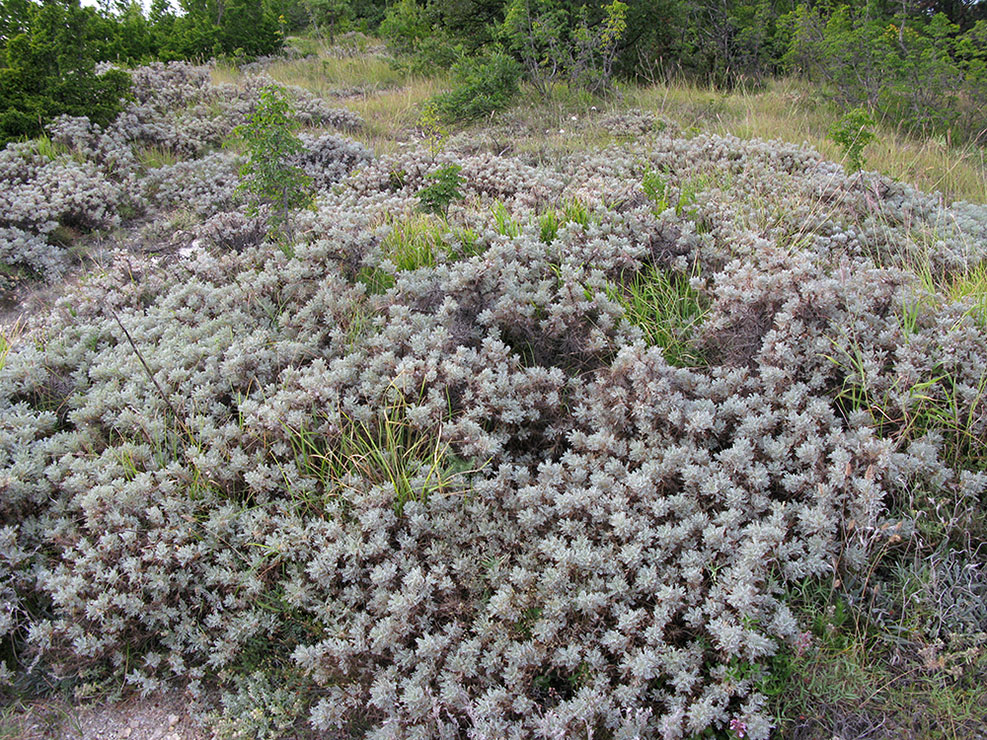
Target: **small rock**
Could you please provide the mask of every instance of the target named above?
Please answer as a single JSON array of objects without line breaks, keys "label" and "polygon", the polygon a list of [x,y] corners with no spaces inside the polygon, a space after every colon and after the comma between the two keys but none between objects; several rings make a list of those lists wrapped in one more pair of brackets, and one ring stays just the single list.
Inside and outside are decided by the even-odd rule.
[{"label": "small rock", "polygon": [[177,724],[179,720],[179,719],[178,715],[172,714],[168,717],[169,726],[173,726]]},{"label": "small rock", "polygon": [[129,738],[133,731],[133,727],[127,727],[122,731],[121,736],[124,738]]}]

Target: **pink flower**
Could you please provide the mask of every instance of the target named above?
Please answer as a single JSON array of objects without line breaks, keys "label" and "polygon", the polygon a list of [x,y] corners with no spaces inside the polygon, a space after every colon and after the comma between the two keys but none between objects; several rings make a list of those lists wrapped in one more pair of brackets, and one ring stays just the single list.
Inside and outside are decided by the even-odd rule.
[{"label": "pink flower", "polygon": [[812,644],[812,633],[807,631],[798,635],[795,643],[797,656],[801,657]]},{"label": "pink flower", "polygon": [[747,726],[745,722],[736,718],[730,720],[729,729],[735,732],[738,738],[743,738],[746,736]]}]

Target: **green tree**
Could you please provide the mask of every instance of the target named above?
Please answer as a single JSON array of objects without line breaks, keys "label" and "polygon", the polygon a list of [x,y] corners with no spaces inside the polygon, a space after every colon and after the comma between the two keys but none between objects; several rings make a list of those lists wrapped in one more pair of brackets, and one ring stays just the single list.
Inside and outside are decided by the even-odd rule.
[{"label": "green tree", "polygon": [[599,17],[590,16],[590,6],[584,5],[573,13],[556,0],[513,0],[507,5],[500,33],[512,51],[520,57],[529,80],[544,95],[554,81],[562,79],[593,92],[603,92],[609,89],[613,67],[621,40],[627,28],[627,3],[615,0],[597,9]]},{"label": "green tree", "polygon": [[431,180],[431,184],[420,189],[417,193],[420,203],[421,210],[440,215],[447,219],[449,207],[452,201],[462,199],[463,195],[459,189],[462,179],[460,175],[461,166],[452,164],[441,168],[428,175],[427,179]]},{"label": "green tree", "polygon": [[846,162],[846,168],[849,173],[854,173],[860,171],[864,164],[863,149],[876,137],[871,128],[876,124],[873,119],[864,109],[856,108],[847,112],[839,121],[832,125],[829,131],[829,138],[837,144],[843,150]]},{"label": "green tree", "polygon": [[472,120],[506,108],[511,104],[518,93],[521,70],[517,62],[500,49],[481,57],[466,58],[454,64],[452,70],[455,85],[452,89],[433,98],[432,102],[436,111],[447,121]]},{"label": "green tree", "polygon": [[151,12],[158,35],[161,56],[166,59],[207,58],[223,55],[238,57],[253,57],[275,53],[280,48],[283,40],[279,32],[277,20],[263,0],[179,0],[182,13],[175,16],[156,0]]},{"label": "green tree", "polygon": [[95,122],[105,126],[121,109],[121,100],[129,90],[130,80],[126,72],[114,69],[98,75],[95,70],[97,56],[91,33],[92,12],[80,7],[79,0],[50,0],[43,5],[31,4],[22,10],[25,14],[8,23],[7,28],[19,31],[6,41],[0,77],[0,143],[41,133],[45,124],[57,115],[87,116]]},{"label": "green tree", "polygon": [[399,0],[394,4],[390,6],[379,27],[379,33],[387,41],[389,46],[399,53],[410,54],[416,51],[423,40],[434,33],[434,29],[423,7],[414,0]]},{"label": "green tree", "polygon": [[349,0],[305,0],[305,4],[309,14],[310,21],[319,33],[324,34],[330,44],[334,43],[336,34],[345,27],[347,23],[352,17],[353,13],[351,4]]},{"label": "green tree", "polygon": [[889,17],[875,3],[859,8],[840,5],[827,16],[820,9],[802,5],[786,21],[791,30],[791,41],[784,60],[788,68],[824,85],[837,103],[845,109],[863,107],[885,119],[922,133],[939,132],[976,136],[987,125],[987,101],[984,97],[983,44],[987,36],[978,34],[979,23],[965,34],[943,14],[927,17],[902,13]]},{"label": "green tree", "polygon": [[221,8],[216,22],[218,46],[213,49],[214,55],[221,53],[252,57],[270,54],[280,48],[282,42],[276,19],[266,12],[262,0],[227,0],[216,4]]},{"label": "green tree", "polygon": [[27,31],[30,25],[33,9],[33,3],[29,0],[1,0],[0,5],[0,45],[5,46],[10,39],[19,34]]},{"label": "green tree", "polygon": [[251,215],[256,215],[262,205],[270,208],[268,223],[270,237],[279,243],[286,253],[290,253],[294,239],[292,215],[295,210],[310,206],[313,200],[312,181],[293,161],[305,148],[296,134],[299,124],[293,117],[291,102],[285,90],[272,84],[262,91],[257,109],[249,115],[246,122],[234,130],[234,134],[246,147],[247,161],[240,170],[243,180],[237,189],[250,195],[249,206]]}]

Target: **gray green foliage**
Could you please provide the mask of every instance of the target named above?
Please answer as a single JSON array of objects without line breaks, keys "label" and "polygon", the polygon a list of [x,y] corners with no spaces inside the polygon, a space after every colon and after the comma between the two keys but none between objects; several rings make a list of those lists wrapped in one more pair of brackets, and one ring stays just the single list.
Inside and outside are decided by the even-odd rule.
[{"label": "gray green foliage", "polygon": [[[838,577],[877,604],[885,554],[961,536],[961,526],[929,517],[981,505],[987,486],[986,330],[968,299],[922,288],[974,284],[987,256],[987,209],[926,194],[879,176],[853,177],[804,147],[699,134],[686,140],[648,125],[634,141],[552,160],[493,153],[472,141],[434,153],[411,147],[375,158],[341,137],[311,136],[296,158],[319,190],[314,208],[297,211],[293,258],[263,245],[263,225],[236,200],[238,158],[203,144],[245,120],[245,111],[184,117],[175,111],[219,99],[254,101],[264,84],[214,90],[205,70],[169,64],[135,72],[137,99],[124,119],[108,131],[71,119],[52,135],[81,157],[78,167],[13,146],[2,154],[11,229],[44,235],[49,212],[110,219],[81,194],[91,181],[111,181],[106,162],[118,161],[141,200],[155,244],[176,244],[166,255],[120,252],[7,343],[0,378],[0,630],[7,671],[121,679],[144,693],[176,681],[205,702],[219,693],[218,730],[268,736],[304,722],[326,736],[489,737],[673,737],[734,732],[765,740],[775,720],[767,703],[810,627],[792,603],[792,591]],[[930,642],[949,631],[960,645],[975,645],[981,584],[941,554],[929,564],[948,587],[905,583],[931,616],[904,626]],[[461,203],[441,217],[415,211],[436,167],[455,173]],[[147,172],[132,143],[169,143],[179,160]],[[954,659],[964,680],[979,681],[978,664]],[[57,190],[59,174],[79,171],[89,176]]]}]

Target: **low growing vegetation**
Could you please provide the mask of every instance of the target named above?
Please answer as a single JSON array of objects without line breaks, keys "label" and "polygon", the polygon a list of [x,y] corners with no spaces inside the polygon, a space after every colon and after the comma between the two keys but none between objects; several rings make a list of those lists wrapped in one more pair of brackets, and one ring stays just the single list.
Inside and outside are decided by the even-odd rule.
[{"label": "low growing vegetation", "polygon": [[[623,38],[642,11],[630,2],[580,10],[553,2],[515,3],[482,43],[468,44],[477,29],[448,6],[391,5],[381,27],[407,57],[394,61],[367,37],[348,37],[313,58],[199,65],[178,61],[133,67],[129,97],[105,122],[55,115],[41,138],[7,144],[0,162],[0,285],[58,285],[52,305],[0,325],[0,695],[13,703],[56,688],[79,697],[180,688],[219,737],[512,738],[640,739],[875,736],[974,739],[987,721],[987,570],[987,279],[987,206],[927,192],[872,170],[891,114],[865,102],[846,111],[820,104],[800,122],[838,163],[808,146],[760,137],[743,119],[803,84],[726,94],[673,82],[641,88],[619,82]],[[441,11],[443,34],[460,17],[451,78],[422,78],[408,58],[437,53],[429,15]],[[336,37],[368,9],[320,1],[309,8],[320,35]],[[750,19],[731,4],[735,27],[779,32],[771,2]],[[770,65],[763,36],[730,45],[754,69]],[[973,31],[917,22],[895,27],[941,40]],[[857,32],[845,24],[822,28],[802,10],[799,35]],[[523,24],[538,21],[537,47],[524,48]],[[373,78],[361,85],[352,71],[363,64]],[[514,106],[519,89],[542,93]]]}]

